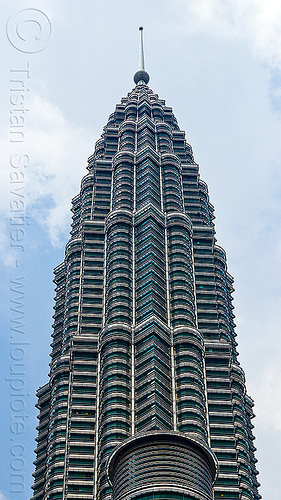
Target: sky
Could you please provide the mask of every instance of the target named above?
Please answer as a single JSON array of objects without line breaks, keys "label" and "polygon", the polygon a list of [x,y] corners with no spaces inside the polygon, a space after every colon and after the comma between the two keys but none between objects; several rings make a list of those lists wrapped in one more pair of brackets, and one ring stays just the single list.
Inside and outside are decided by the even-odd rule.
[{"label": "sky", "polygon": [[0,500],[25,500],[29,498],[32,478],[36,430],[36,389],[47,381],[51,334],[53,298],[53,268],[63,260],[65,244],[69,236],[71,198],[76,195],[94,145],[115,106],[134,86],[132,79],[138,65],[139,26],[144,26],[146,68],[150,75],[150,87],[172,108],[194,151],[202,179],[208,184],[211,202],[215,206],[217,241],[227,252],[229,273],[235,277],[234,301],[239,358],[246,375],[248,392],[255,401],[255,430],[260,487],[263,499],[280,500],[281,394],[281,334],[280,330],[281,284],[281,2],[277,0],[105,0],[76,2],[68,0],[1,0],[0,50],[1,54],[0,101],[2,112],[0,116],[0,198],[1,318],[1,393],[3,401],[1,415]]}]

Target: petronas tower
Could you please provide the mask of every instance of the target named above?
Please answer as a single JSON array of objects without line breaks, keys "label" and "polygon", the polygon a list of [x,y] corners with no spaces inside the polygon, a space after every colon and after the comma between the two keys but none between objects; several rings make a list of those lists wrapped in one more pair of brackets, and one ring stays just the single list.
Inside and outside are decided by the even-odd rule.
[{"label": "petronas tower", "polygon": [[252,418],[254,401],[246,394],[244,373],[237,358],[232,300],[233,280],[227,270],[225,251],[216,243],[213,208],[209,200],[207,185],[200,178],[192,150],[171,109],[148,87],[149,75],[144,69],[141,27],[140,68],[134,77],[135,88],[115,107],[88,161],[88,172],[82,179],[80,192],[73,200],[73,217],[71,235],[65,250],[65,259],[55,270],[56,295],[49,381],[38,390],[39,419],[35,466],[33,500],[212,500],[259,500]]}]

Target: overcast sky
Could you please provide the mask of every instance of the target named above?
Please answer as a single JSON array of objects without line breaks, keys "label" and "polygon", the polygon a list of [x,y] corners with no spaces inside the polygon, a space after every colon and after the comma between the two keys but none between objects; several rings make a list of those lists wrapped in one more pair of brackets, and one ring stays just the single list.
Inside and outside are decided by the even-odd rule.
[{"label": "overcast sky", "polygon": [[[79,190],[80,181],[85,172],[87,158],[115,106],[133,87],[132,77],[138,66],[138,26],[144,26],[146,68],[150,75],[150,86],[172,108],[194,151],[195,159],[200,165],[201,178],[208,183],[211,202],[215,205],[217,241],[227,251],[229,272],[235,277],[235,299],[238,348],[241,364],[246,373],[248,393],[255,399],[255,429],[259,475],[263,499],[280,500],[281,396],[281,333],[280,329],[281,285],[281,0],[99,0],[72,1],[68,0],[2,0],[0,52],[2,57],[0,95],[2,112],[0,116],[1,175],[0,184],[2,293],[1,308],[4,327],[2,335],[1,385],[5,401],[2,406],[0,500],[25,500],[29,498],[36,422],[35,390],[47,381],[53,300],[52,269],[62,261],[69,232],[70,200]],[[15,351],[9,336],[9,329],[16,317],[8,302],[16,297],[15,287],[10,280],[23,284],[24,300],[21,311],[25,313],[24,326],[14,337],[22,350]],[[9,213],[10,201],[14,210],[20,194],[29,219],[21,220],[22,227],[15,226],[15,212]],[[26,474],[26,492],[16,493],[10,475],[18,472]],[[23,366],[22,387],[14,385],[11,366],[17,359]],[[24,402],[25,421],[21,418],[22,408],[15,406],[16,388]],[[18,427],[9,427],[10,419],[24,424]],[[19,245],[16,253],[11,245]]]}]

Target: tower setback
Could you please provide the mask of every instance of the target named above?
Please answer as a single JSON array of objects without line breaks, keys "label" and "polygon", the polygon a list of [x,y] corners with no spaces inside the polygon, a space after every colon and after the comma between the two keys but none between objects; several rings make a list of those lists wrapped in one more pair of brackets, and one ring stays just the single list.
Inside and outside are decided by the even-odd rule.
[{"label": "tower setback", "polygon": [[73,199],[71,235],[65,250],[65,259],[55,270],[56,294],[49,382],[38,389],[39,420],[35,466],[33,500],[170,500],[212,500],[259,500],[253,431],[253,400],[246,394],[244,373],[237,358],[232,300],[233,280],[227,270],[225,251],[216,244],[213,209],[209,199],[207,185],[201,180],[192,150],[171,109],[148,86],[149,76],[144,67],[143,46],[141,38],[139,71],[134,76],[135,88],[115,107],[88,161],[88,172],[82,179],[80,193]]}]

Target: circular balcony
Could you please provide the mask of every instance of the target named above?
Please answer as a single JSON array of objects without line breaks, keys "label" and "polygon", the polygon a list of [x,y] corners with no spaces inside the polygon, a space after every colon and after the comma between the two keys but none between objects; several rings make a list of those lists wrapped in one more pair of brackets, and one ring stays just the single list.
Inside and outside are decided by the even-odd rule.
[{"label": "circular balcony", "polygon": [[174,492],[185,494],[191,499],[198,500],[211,500],[213,496],[212,485],[217,475],[217,462],[211,450],[203,444],[182,434],[173,432],[151,432],[128,439],[115,449],[108,462],[107,470],[109,481],[113,488],[113,500],[131,500],[142,495],[166,493],[166,499]]}]

